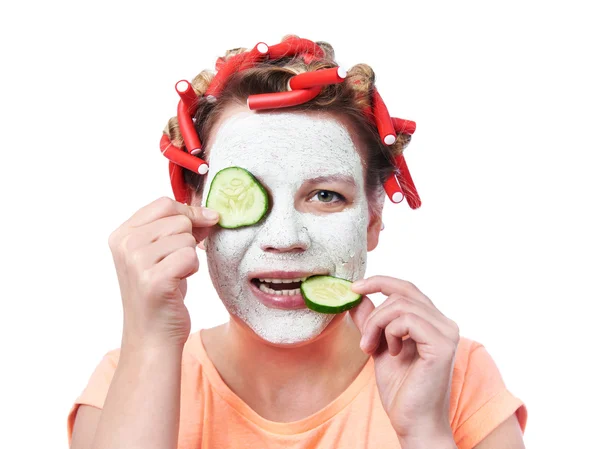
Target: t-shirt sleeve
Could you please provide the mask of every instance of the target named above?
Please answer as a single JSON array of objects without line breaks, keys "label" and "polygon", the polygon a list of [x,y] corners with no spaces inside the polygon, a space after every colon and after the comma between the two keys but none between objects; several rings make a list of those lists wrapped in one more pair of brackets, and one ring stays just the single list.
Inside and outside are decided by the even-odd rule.
[{"label": "t-shirt sleeve", "polygon": [[86,387],[83,391],[76,399],[69,412],[67,421],[68,441],[70,447],[74,423],[77,411],[80,405],[89,405],[101,409],[103,408],[104,402],[118,363],[119,350],[117,349],[107,353],[96,367],[91,376]]},{"label": "t-shirt sleeve", "polygon": [[496,428],[515,412],[522,431],[524,433],[527,420],[527,409],[522,401],[509,392],[493,359],[483,345],[473,341],[464,373],[464,380],[458,400],[454,430],[454,438],[458,449],[472,449]]}]

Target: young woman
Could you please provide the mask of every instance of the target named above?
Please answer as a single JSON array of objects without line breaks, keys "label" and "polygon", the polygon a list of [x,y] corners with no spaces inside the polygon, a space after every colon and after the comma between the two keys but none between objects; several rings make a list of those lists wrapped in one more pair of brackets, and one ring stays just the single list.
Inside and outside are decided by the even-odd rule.
[{"label": "young woman", "polygon": [[[372,70],[366,65],[355,66],[346,74],[337,68],[331,46],[288,36],[277,46],[258,45],[251,50],[236,49],[217,61],[217,75],[205,70],[192,81],[193,91],[177,83],[182,99],[177,117],[170,120],[160,146],[167,157],[176,200],[161,198],[143,207],[111,234],[109,241],[121,289],[124,312],[122,345],[105,356],[72,408],[68,421],[69,438],[72,449],[142,448],[147,449],[204,448],[460,448],[522,448],[527,412],[523,403],[508,391],[494,362],[481,344],[460,336],[457,324],[438,310],[427,296],[407,280],[381,276],[364,279],[368,252],[377,247],[386,192],[395,203],[402,192],[414,209],[420,204],[402,156],[412,133],[410,122],[390,118],[376,90]],[[218,226],[219,214],[204,206],[216,173],[233,166],[248,170],[264,188],[268,198],[267,214],[254,224],[233,229]],[[206,250],[210,279],[232,318],[225,324],[190,334],[190,317],[185,306],[186,278],[198,271],[197,245]],[[352,291],[366,296],[350,312],[320,313],[306,307],[299,288],[305,278],[319,273],[354,281]],[[366,295],[381,292],[388,298],[377,308]],[[319,71],[316,79],[296,75]],[[396,125],[391,140],[388,124]]]}]

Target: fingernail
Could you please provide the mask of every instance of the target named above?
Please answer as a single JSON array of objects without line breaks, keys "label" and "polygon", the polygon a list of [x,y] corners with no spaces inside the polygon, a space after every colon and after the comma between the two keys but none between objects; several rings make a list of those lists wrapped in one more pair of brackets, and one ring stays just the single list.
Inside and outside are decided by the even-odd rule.
[{"label": "fingernail", "polygon": [[362,349],[364,353],[365,352],[365,348],[366,340],[364,336],[363,336],[360,341],[360,344],[359,344],[361,351]]},{"label": "fingernail", "polygon": [[207,209],[206,208],[202,210],[203,215],[206,219],[213,220],[218,218],[219,216],[218,212],[214,211],[215,210]]},{"label": "fingernail", "polygon": [[352,287],[352,289],[356,288],[357,289],[363,288],[366,283],[367,282],[363,279],[360,280],[356,280],[358,281],[353,282]]}]

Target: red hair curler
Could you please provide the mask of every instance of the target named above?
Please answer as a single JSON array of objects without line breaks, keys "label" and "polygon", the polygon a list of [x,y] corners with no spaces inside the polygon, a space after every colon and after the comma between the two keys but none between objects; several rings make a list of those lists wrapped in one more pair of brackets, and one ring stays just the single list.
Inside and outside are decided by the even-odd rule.
[{"label": "red hair curler", "polygon": [[202,159],[188,153],[181,148],[173,145],[168,136],[169,135],[163,134],[160,144],[161,152],[171,161],[182,167],[186,168],[191,171],[203,175],[208,172],[208,164]]},{"label": "red hair curler", "polygon": [[388,196],[392,202],[397,203],[401,202],[405,196],[411,209],[418,209],[421,205],[421,201],[407,166],[404,156],[402,154],[395,157],[395,164],[397,168],[397,172],[392,173],[384,183],[384,188]]},{"label": "red hair curler", "polygon": [[187,204],[189,199],[188,196],[188,191],[186,187],[183,175],[183,171],[180,166],[169,160],[168,164],[169,168],[169,174],[172,188],[176,201]]},{"label": "red hair curler", "polygon": [[168,135],[163,133],[160,142],[160,148],[162,153],[169,161],[169,172],[172,189],[176,200],[187,205],[188,199],[188,190],[185,184],[182,167],[184,167],[191,171],[201,174],[205,174],[208,170],[208,166],[205,161],[197,157],[191,155],[172,144]]},{"label": "red hair curler", "polygon": [[226,61],[225,60],[223,57],[218,57],[215,64],[215,71],[220,71],[221,69],[224,65]]},{"label": "red hair curler", "polygon": [[[182,80],[176,84],[176,89],[181,98],[177,110],[179,126],[188,153],[181,148],[174,146],[166,134],[161,137],[161,151],[169,160],[169,170],[172,187],[177,201],[187,202],[188,190],[184,182],[182,167],[202,175],[207,173],[209,164],[194,155],[201,151],[201,145],[191,117],[196,112],[198,105],[198,98],[189,82]],[[260,41],[252,50],[235,55],[227,59],[218,58],[215,65],[217,72],[204,94],[207,101],[216,101],[230,76],[237,72],[253,67],[264,58],[275,60],[287,57],[302,57],[307,65],[324,57],[325,53],[319,45],[309,40],[291,36],[271,47]],[[285,108],[307,102],[318,96],[324,85],[343,82],[346,77],[346,71],[339,67],[298,74],[290,79],[287,92],[276,92],[249,96],[247,102],[249,109],[253,110]],[[387,145],[395,144],[397,133],[412,134],[416,131],[416,123],[409,120],[390,117],[388,110],[377,89],[373,88],[372,105],[364,108],[362,113],[377,127],[381,140]],[[421,202],[403,155],[394,158],[396,169],[384,183],[384,189],[392,202],[399,203],[405,198],[412,209],[420,208]]]},{"label": "red hair curler", "polygon": [[176,85],[176,90],[179,95],[181,100],[178,106],[177,114],[179,126],[187,149],[193,155],[199,153],[201,150],[201,145],[192,120],[190,115],[194,115],[198,107],[197,96],[191,84],[185,80],[181,80]]},{"label": "red hair curler", "polygon": [[399,168],[400,175],[398,180],[409,205],[412,209],[416,209],[420,207],[422,203],[413,181],[407,165],[403,153],[395,157],[395,165]]},{"label": "red hair curler", "polygon": [[387,108],[376,88],[373,92],[373,116],[382,141],[387,145],[391,145],[395,143],[396,139],[396,134],[393,123]]},{"label": "red hair curler", "polygon": [[309,89],[291,90],[293,91],[251,95],[248,97],[247,104],[250,110],[272,109],[288,107],[304,103],[316,97],[321,92],[321,87],[317,86]]},{"label": "red hair curler", "polygon": [[192,154],[198,154],[201,150],[201,146],[200,141],[187,107],[183,100],[180,100],[177,108],[177,117],[180,131],[184,141],[187,150]]},{"label": "red hair curler", "polygon": [[302,58],[307,65],[311,64],[315,59],[318,59],[315,56],[309,53],[303,53],[302,56]]},{"label": "red hair curler", "polygon": [[391,119],[395,130],[398,134],[408,134],[412,135],[416,129],[416,123],[413,121],[397,118],[392,117]]},{"label": "red hair curler", "polygon": [[309,40],[295,37],[291,37],[269,48],[269,58],[277,60],[285,57],[289,57],[307,53],[313,55],[317,58],[323,58],[325,54],[321,47]]},{"label": "red hair curler", "polygon": [[[389,198],[394,202],[400,202],[405,195],[409,206],[413,209],[421,207],[421,200],[414,184],[403,154],[394,157],[394,162],[398,172],[390,176],[384,185]],[[416,124],[414,121],[397,118],[391,118],[394,128],[398,134],[407,134],[412,135],[416,129]],[[397,201],[394,200],[394,194],[399,199],[398,192],[402,193],[402,198]]]},{"label": "red hair curler", "polygon": [[186,80],[180,80],[175,86],[177,92],[182,100],[186,106],[188,110],[190,115],[194,115],[197,109],[198,104],[197,103],[198,98],[191,84]]},{"label": "red hair curler", "polygon": [[347,73],[342,67],[335,67],[333,68],[325,69],[307,72],[302,73],[294,76],[289,80],[288,85],[289,89],[293,90],[297,90],[343,82],[346,77]]},{"label": "red hair curler", "polygon": [[268,55],[270,56],[270,49],[265,43],[260,42],[251,51],[238,54],[231,57],[225,62],[222,58],[217,59],[216,67],[218,71],[212,80],[205,93],[205,96],[218,97],[224,87],[226,82],[233,73],[245,70],[253,66],[259,61],[263,59]]},{"label": "red hair curler", "polygon": [[226,62],[222,64],[220,68],[212,80],[205,93],[205,96],[209,96],[218,97],[224,86],[228,78],[234,73],[238,71],[239,67],[244,62],[245,55],[242,53],[230,57]]},{"label": "red hair curler", "polygon": [[400,203],[404,199],[404,195],[401,187],[396,177],[396,173],[392,173],[384,183],[384,188],[390,200],[395,203]]},{"label": "red hair curler", "polygon": [[246,56],[243,61],[240,65],[238,69],[240,71],[253,67],[256,63],[265,58],[269,51],[268,45],[263,42],[260,42],[251,50],[245,54]]}]

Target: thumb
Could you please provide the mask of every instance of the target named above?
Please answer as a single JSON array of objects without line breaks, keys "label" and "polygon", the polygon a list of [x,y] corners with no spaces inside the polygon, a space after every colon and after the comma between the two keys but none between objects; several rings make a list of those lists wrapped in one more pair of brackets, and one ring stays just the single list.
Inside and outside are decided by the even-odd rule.
[{"label": "thumb", "polygon": [[375,308],[373,303],[368,296],[364,295],[363,294],[363,298],[359,305],[355,307],[349,311],[351,317],[357,327],[362,335],[363,331],[363,326],[366,320],[371,313]]}]

